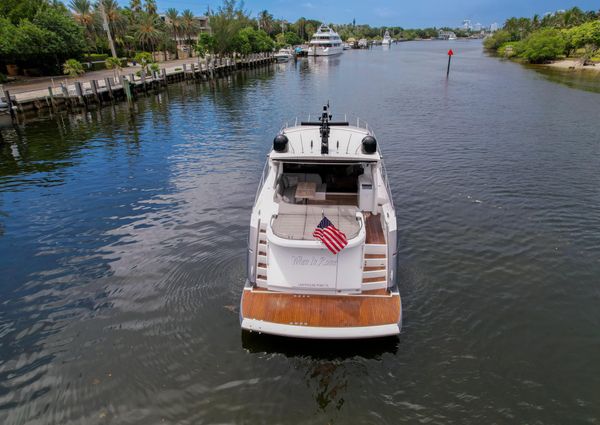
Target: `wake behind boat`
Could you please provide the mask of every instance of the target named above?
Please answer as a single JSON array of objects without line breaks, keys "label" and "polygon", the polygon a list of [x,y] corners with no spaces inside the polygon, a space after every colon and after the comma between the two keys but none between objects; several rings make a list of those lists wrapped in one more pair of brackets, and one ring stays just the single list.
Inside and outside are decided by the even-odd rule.
[{"label": "wake behind boat", "polygon": [[245,330],[292,337],[339,339],[389,336],[400,333],[401,309],[400,297],[396,283],[396,217],[381,155],[373,132],[358,121],[356,127],[345,121],[333,122],[326,106],[318,121],[309,121],[283,128],[274,140],[252,210],[248,251],[248,278],[242,294],[240,313],[241,327]]}]

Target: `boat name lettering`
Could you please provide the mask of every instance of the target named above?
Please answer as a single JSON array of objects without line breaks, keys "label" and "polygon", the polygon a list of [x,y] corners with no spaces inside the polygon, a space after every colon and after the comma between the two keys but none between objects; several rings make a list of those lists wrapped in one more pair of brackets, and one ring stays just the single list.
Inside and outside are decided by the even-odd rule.
[{"label": "boat name lettering", "polygon": [[329,289],[329,285],[325,284],[317,283],[298,283],[297,286],[299,287],[308,288],[312,288]]},{"label": "boat name lettering", "polygon": [[298,266],[315,266],[319,267],[324,266],[334,266],[338,263],[336,259],[330,259],[324,256],[292,256],[292,264]]}]

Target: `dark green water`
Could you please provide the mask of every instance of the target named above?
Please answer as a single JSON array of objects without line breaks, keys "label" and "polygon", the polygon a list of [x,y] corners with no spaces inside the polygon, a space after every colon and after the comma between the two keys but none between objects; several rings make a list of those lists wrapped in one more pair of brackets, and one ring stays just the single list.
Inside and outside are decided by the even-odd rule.
[{"label": "dark green water", "polygon": [[[157,96],[140,99],[132,112],[123,104],[75,115],[26,120],[19,128],[1,128],[0,164],[0,424],[90,424],[309,423],[558,424],[599,423],[600,414],[600,95],[555,83],[519,65],[485,56],[479,42],[455,42],[451,78],[445,80],[447,42],[415,42],[395,46],[390,50],[350,51],[337,58],[300,61],[235,76],[215,83],[176,85]],[[322,343],[244,336],[239,330],[238,303],[245,276],[245,243],[251,206],[270,142],[284,120],[317,111],[329,99],[334,111],[359,115],[374,127],[383,149],[397,209],[399,233],[399,284],[403,299],[404,325],[400,338],[388,340]]]}]

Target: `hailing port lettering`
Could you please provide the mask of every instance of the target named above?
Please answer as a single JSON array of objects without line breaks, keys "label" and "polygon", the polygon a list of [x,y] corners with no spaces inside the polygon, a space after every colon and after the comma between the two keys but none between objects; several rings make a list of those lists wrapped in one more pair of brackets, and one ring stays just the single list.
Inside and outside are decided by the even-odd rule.
[{"label": "hailing port lettering", "polygon": [[292,264],[296,266],[314,266],[318,267],[329,266],[333,266],[337,265],[337,260],[331,259],[324,256],[313,256],[309,257],[301,256],[292,256]]}]

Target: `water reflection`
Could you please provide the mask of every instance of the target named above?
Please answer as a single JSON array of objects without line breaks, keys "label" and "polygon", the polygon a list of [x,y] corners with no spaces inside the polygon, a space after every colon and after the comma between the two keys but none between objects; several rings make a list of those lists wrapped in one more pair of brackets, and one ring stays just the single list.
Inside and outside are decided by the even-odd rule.
[{"label": "water reflection", "polygon": [[600,93],[600,71],[596,70],[580,70],[576,71],[555,69],[541,66],[532,65],[528,67],[532,69],[550,81],[562,84],[572,88],[598,93]]},{"label": "water reflection", "polygon": [[322,76],[326,76],[330,75],[336,71],[336,67],[340,66],[341,60],[340,54],[335,56],[325,56],[309,57],[303,58],[299,60],[299,68],[302,73],[310,72]]},{"label": "water reflection", "polygon": [[343,407],[349,395],[354,394],[358,389],[355,382],[350,382],[349,377],[356,377],[358,367],[360,374],[368,374],[368,368],[367,361],[381,361],[383,355],[396,355],[399,344],[399,337],[392,337],[364,340],[345,340],[333,341],[297,339],[246,332],[242,332],[242,346],[249,352],[255,354],[279,354],[289,358],[305,370],[303,379],[319,409],[326,412],[330,407],[338,411]]}]

